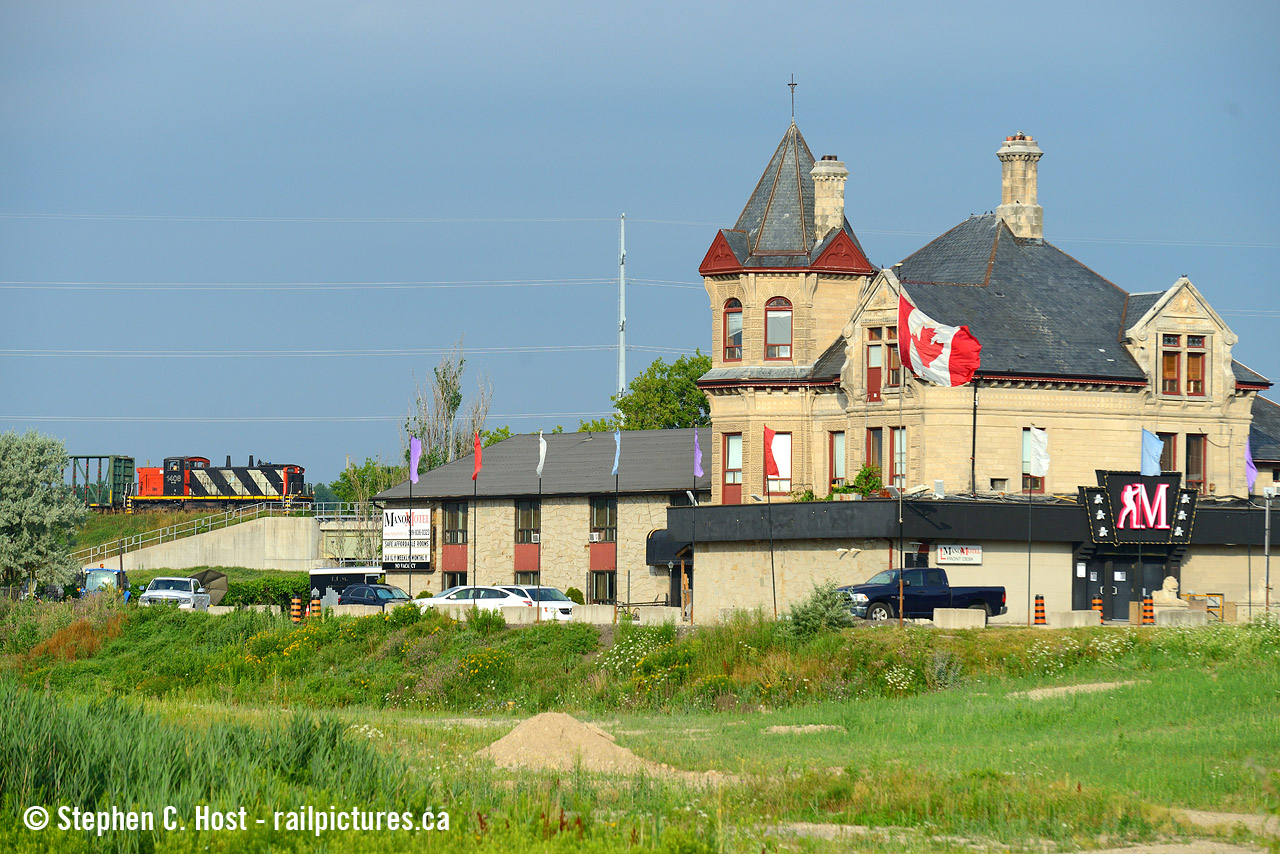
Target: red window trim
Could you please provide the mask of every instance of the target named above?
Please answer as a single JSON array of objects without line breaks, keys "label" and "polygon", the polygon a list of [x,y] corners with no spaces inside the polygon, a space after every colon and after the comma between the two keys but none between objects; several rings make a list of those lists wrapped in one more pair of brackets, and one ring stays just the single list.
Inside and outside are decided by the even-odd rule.
[{"label": "red window trim", "polygon": [[[1174,471],[1178,469],[1177,441],[1178,437],[1178,433],[1172,433],[1158,432],[1156,436],[1165,442],[1167,438],[1168,454],[1171,465],[1167,470]],[[1165,470],[1163,463],[1164,454],[1162,452],[1162,470]]]},{"label": "red window trim", "polygon": [[[883,472],[883,454],[884,450],[883,437],[883,428],[872,428],[868,427],[865,432],[864,453],[864,464],[876,467],[878,471]],[[871,453],[873,434],[877,434],[879,439],[879,459],[873,459]]]},{"label": "red window trim", "polygon": [[[765,332],[764,337],[766,361],[793,361],[794,328],[794,318],[792,302],[784,297],[772,297],[765,304]],[[771,307],[776,311],[785,308],[790,318],[790,334],[786,345],[777,344],[769,345],[769,315]],[[768,356],[770,346],[787,346],[787,356]]]},{"label": "red window trim", "polygon": [[[842,485],[848,480],[847,473],[848,436],[846,431],[828,431],[828,475],[829,485],[833,487]],[[845,477],[839,477],[835,475],[837,459],[835,445],[835,438],[837,434],[845,436]]]},{"label": "red window trim", "polygon": [[743,314],[742,303],[736,298],[731,298],[725,302],[722,314],[722,361],[729,362],[741,361],[743,357],[742,352],[743,348],[742,343],[731,349],[737,349],[737,355],[732,357],[729,353],[731,346],[729,342],[728,322],[730,314],[736,314],[741,322]]},{"label": "red window trim", "polygon": [[[905,448],[903,454],[903,472],[897,472],[897,453],[896,441],[897,431],[902,431],[903,444],[906,445],[906,435],[905,426],[887,427],[888,437],[888,478],[882,477],[882,481],[886,486],[894,485],[904,489],[906,482],[905,473],[907,462]],[[894,482],[901,475],[903,482],[900,486]]]},{"label": "red window trim", "polygon": [[764,476],[764,487],[770,496],[785,496],[790,495],[793,482],[794,471],[793,467],[794,463],[794,434],[789,431],[776,431],[775,435],[785,435],[790,437],[792,443],[790,464],[792,469],[792,475],[784,479],[780,477],[775,480],[784,480],[789,484],[786,489],[777,491],[770,489],[770,484],[771,478],[764,469],[763,443],[762,445],[761,466],[761,470]]},{"label": "red window trim", "polygon": [[[1181,396],[1182,386],[1182,352],[1178,350],[1169,350],[1161,349],[1161,394],[1173,396]],[[1175,358],[1175,371],[1171,378],[1165,375],[1165,359],[1171,355]],[[1166,385],[1172,381],[1174,388],[1173,392],[1168,390]]]},{"label": "red window trim", "polygon": [[[1207,354],[1203,351],[1196,350],[1187,352],[1186,357],[1187,366],[1186,375],[1186,395],[1189,396],[1201,397],[1205,396],[1205,365],[1207,361]],[[1198,357],[1200,368],[1200,376],[1198,380],[1192,380],[1191,375],[1191,366],[1193,357]],[[1199,383],[1199,391],[1193,391],[1191,385],[1194,381]]]},{"label": "red window trim", "polygon": [[[1184,475],[1185,483],[1188,488],[1195,488],[1201,494],[1205,494],[1206,490],[1208,461],[1208,438],[1206,434],[1187,434],[1185,441],[1187,454]],[[1199,479],[1193,479],[1190,464],[1190,456],[1193,444],[1199,447],[1200,464]]]}]

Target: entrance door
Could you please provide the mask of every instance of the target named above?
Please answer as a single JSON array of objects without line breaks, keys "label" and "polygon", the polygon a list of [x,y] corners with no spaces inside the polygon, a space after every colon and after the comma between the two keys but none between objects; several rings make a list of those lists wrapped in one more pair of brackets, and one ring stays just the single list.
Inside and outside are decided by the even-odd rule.
[{"label": "entrance door", "polygon": [[1135,564],[1131,561],[1109,561],[1107,576],[1103,588],[1103,619],[1108,620],[1129,621],[1129,604],[1132,599]]}]

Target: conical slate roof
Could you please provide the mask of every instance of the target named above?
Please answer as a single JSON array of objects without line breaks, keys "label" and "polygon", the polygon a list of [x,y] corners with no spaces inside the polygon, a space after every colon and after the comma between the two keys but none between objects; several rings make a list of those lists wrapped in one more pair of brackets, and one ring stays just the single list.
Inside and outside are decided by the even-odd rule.
[{"label": "conical slate roof", "polygon": [[747,233],[749,252],[753,255],[809,255],[814,209],[814,186],[811,174],[815,160],[797,126],[792,122],[781,141],[735,225],[735,230]]}]

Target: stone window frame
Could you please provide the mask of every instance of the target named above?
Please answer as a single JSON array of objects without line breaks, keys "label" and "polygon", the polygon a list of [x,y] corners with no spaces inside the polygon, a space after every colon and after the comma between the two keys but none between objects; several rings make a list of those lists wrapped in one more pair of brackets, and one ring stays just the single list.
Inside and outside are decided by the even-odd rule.
[{"label": "stone window frame", "polygon": [[[738,362],[743,360],[744,314],[741,300],[736,297],[731,297],[725,301],[722,311],[722,362]],[[731,315],[736,316],[738,328],[738,344],[734,346],[730,344],[730,335],[729,324]],[[737,355],[731,355],[730,350],[735,350]]]},{"label": "stone window frame", "polygon": [[[897,390],[901,382],[901,373],[902,369],[899,354],[896,324],[874,324],[863,327],[864,341],[864,381],[867,402],[878,402],[882,400],[883,390]],[[875,369],[871,365],[873,349],[877,351],[880,363]],[[875,378],[875,386],[873,390],[872,370],[880,371]]]},{"label": "stone window frame", "polygon": [[[764,353],[766,361],[793,361],[794,327],[794,308],[790,299],[782,296],[775,296],[767,300],[765,306],[765,316]],[[780,315],[785,313],[787,317],[788,336],[786,344],[778,342],[771,342],[770,331],[770,315],[775,314]],[[778,348],[778,355],[770,355],[771,348]],[[781,354],[781,348],[785,347],[785,354]]]},{"label": "stone window frame", "polygon": [[[1169,398],[1204,398],[1208,396],[1208,381],[1211,346],[1211,334],[1204,332],[1179,331],[1159,331],[1159,345],[1157,361],[1161,396]],[[1171,358],[1174,369],[1171,377],[1167,369]],[[1194,364],[1198,378],[1192,379]]]}]

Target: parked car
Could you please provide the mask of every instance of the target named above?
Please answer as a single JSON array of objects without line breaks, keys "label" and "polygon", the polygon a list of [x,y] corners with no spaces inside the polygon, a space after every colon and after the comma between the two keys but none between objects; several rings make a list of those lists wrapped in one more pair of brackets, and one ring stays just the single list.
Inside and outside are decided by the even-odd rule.
[{"label": "parked car", "polygon": [[86,571],[79,589],[79,595],[83,597],[94,593],[111,590],[122,591],[124,601],[128,602],[132,596],[126,571],[116,569],[110,569],[100,566],[99,568]]},{"label": "parked car", "polygon": [[572,621],[574,604],[562,591],[554,587],[517,585],[511,586],[503,585],[502,589],[533,601],[539,609],[539,618],[545,620]]},{"label": "parked car", "polygon": [[459,605],[487,610],[495,610],[509,606],[533,607],[533,600],[526,596],[516,594],[509,590],[494,586],[467,586],[447,590],[428,599],[420,599],[413,601],[423,610],[441,605]]},{"label": "parked car", "polygon": [[404,590],[393,585],[381,584],[353,584],[346,587],[339,596],[338,605],[358,604],[380,607],[385,610],[414,602]]},{"label": "parked car", "polygon": [[987,617],[1007,614],[1005,587],[994,586],[974,587],[951,587],[945,570],[938,568],[881,571],[863,584],[838,588],[849,596],[851,612],[856,616],[875,621],[883,621],[896,617],[899,599],[899,572],[902,572],[903,617],[919,617],[932,619],[934,608],[961,608],[982,609]]},{"label": "parked car", "polygon": [[139,598],[140,607],[158,604],[172,604],[182,609],[201,610],[208,610],[210,603],[210,597],[197,579],[176,577],[158,577],[151,580],[146,589]]}]

